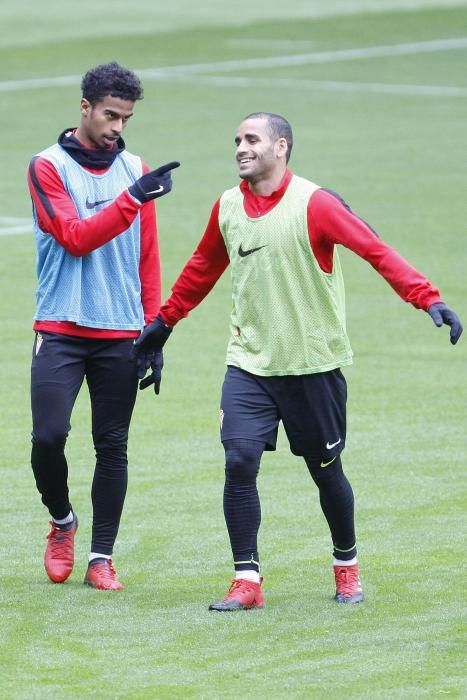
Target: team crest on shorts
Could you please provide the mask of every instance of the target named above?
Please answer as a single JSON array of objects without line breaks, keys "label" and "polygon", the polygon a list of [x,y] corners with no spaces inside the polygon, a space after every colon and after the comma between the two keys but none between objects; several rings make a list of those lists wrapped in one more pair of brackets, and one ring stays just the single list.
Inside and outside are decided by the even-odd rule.
[{"label": "team crest on shorts", "polygon": [[221,408],[220,410],[219,419],[220,429],[222,429],[223,425],[224,416],[224,412]]}]

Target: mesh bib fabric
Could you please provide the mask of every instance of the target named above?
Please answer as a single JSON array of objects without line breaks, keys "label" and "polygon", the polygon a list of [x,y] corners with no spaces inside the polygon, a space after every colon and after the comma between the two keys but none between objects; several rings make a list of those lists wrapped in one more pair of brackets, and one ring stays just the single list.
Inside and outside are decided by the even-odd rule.
[{"label": "mesh bib fabric", "polygon": [[249,218],[244,210],[242,193],[239,186],[224,192],[220,201],[219,224],[231,262],[232,296],[231,329],[226,363],[262,376],[310,374],[329,370],[352,363],[352,353],[345,326],[345,297],[343,280],[338,254],[335,250],[332,273],[323,272],[314,256],[309,239],[307,221],[307,207],[310,196],[319,187],[307,180],[294,175],[286,192],[275,208],[260,218]]},{"label": "mesh bib fabric", "polygon": [[[140,218],[139,213],[128,229],[101,247],[82,257],[74,257],[48,233],[41,230],[34,210],[33,212],[37,251],[36,263],[38,278],[35,320],[67,321],[88,327],[120,330],[139,330],[144,324],[139,273],[140,249]],[[118,155],[108,171],[102,174],[89,173],[70,157],[63,148],[56,144],[38,155],[52,162],[60,175],[65,188],[73,200],[80,218],[85,219],[109,204],[142,174],[141,160],[125,151]]]}]

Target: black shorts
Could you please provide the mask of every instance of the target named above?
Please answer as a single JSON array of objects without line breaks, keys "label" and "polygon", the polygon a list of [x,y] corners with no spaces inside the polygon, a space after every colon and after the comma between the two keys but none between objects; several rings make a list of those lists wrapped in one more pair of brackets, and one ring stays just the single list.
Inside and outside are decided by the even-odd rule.
[{"label": "black shorts", "polygon": [[301,456],[305,455],[323,459],[335,456],[344,449],[346,436],[346,408],[347,390],[345,378],[339,368],[323,373],[266,377],[254,375],[236,367],[228,366],[222,389],[221,406],[221,441],[243,438],[263,442],[266,450],[276,450],[278,423],[282,420],[292,453]]}]

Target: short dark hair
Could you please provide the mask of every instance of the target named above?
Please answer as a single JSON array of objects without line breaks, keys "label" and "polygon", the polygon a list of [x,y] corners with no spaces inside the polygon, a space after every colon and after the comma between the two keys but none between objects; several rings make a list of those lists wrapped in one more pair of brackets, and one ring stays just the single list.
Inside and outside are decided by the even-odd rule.
[{"label": "short dark hair", "polygon": [[81,86],[82,90],[82,97],[88,100],[93,106],[104,99],[108,95],[132,102],[143,98],[143,89],[140,81],[134,72],[119,65],[116,61],[99,65],[87,71],[82,80]]},{"label": "short dark hair", "polygon": [[285,138],[287,143],[286,161],[288,164],[293,146],[293,135],[290,123],[283,117],[277,114],[265,112],[256,112],[248,115],[245,119],[265,119],[268,123],[269,128],[271,135],[274,140],[281,138]]}]

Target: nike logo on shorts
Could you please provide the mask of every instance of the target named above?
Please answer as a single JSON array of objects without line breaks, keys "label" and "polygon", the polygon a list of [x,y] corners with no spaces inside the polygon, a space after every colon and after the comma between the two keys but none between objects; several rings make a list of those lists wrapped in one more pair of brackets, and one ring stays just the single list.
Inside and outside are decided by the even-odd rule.
[{"label": "nike logo on shorts", "polygon": [[239,256],[241,257],[245,257],[267,246],[265,245],[267,244],[257,247],[248,250],[244,250],[242,249],[242,245],[240,244],[238,251]]},{"label": "nike logo on shorts", "polygon": [[330,450],[341,443],[341,438],[339,438],[336,442],[332,443],[327,442],[326,445],[326,449]]}]

